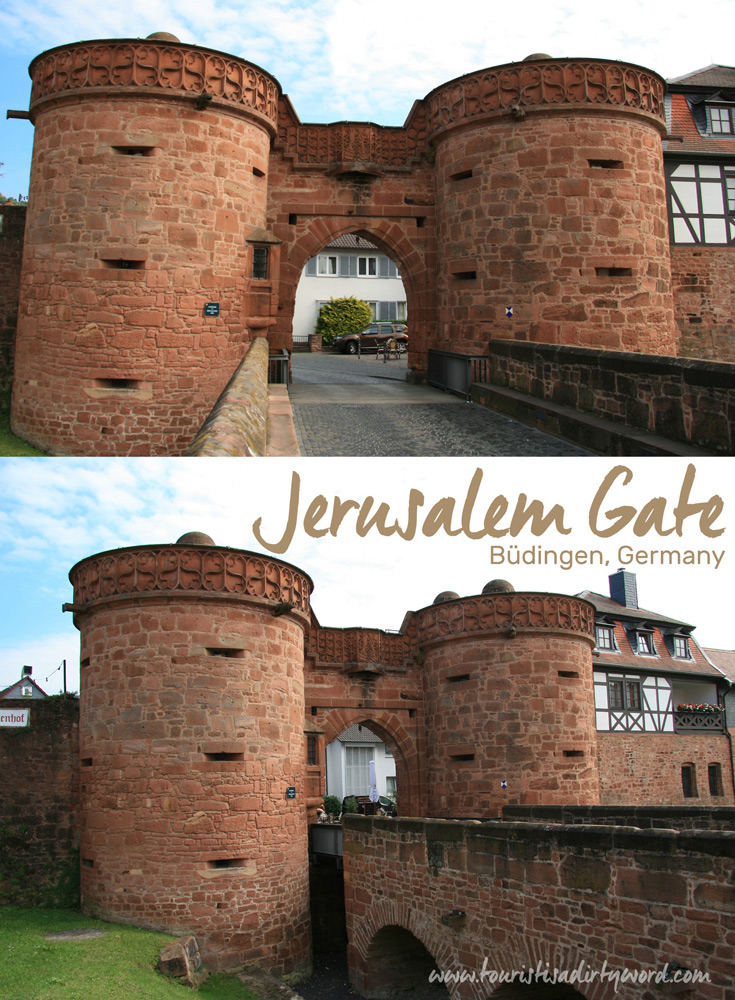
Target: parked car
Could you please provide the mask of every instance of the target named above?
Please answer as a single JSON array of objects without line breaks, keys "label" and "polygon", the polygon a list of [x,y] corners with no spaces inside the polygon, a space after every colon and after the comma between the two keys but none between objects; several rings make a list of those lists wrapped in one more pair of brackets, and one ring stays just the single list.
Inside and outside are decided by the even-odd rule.
[{"label": "parked car", "polygon": [[335,337],[334,346],[343,353],[350,354],[356,354],[359,348],[360,352],[376,351],[391,338],[395,340],[399,351],[407,351],[408,339],[407,328],[404,324],[389,322],[372,323],[362,331],[349,335]]}]

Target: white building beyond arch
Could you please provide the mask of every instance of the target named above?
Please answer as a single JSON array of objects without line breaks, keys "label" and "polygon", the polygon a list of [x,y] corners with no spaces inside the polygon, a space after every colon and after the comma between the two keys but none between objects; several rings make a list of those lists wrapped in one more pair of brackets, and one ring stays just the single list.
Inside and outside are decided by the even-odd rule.
[{"label": "white building beyond arch", "polygon": [[353,296],[368,302],[372,307],[374,320],[406,322],[406,295],[402,279],[394,262],[364,237],[354,234],[346,234],[331,242],[316,256],[311,258],[304,267],[296,293],[293,323],[293,343],[307,342],[309,334],[314,333],[320,306],[331,299]]},{"label": "white building beyond arch", "polygon": [[335,795],[341,799],[348,795],[366,795],[370,792],[369,771],[369,761],[374,759],[378,790],[381,795],[396,798],[396,765],[391,749],[374,733],[364,725],[356,724],[345,731],[326,747],[326,794]]}]

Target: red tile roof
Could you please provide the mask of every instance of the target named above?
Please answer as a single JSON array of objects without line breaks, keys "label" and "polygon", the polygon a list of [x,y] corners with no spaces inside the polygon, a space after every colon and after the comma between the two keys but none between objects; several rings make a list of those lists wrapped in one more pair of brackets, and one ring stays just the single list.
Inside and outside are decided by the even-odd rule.
[{"label": "red tile roof", "polygon": [[664,141],[664,149],[669,153],[705,152],[710,153],[720,153],[726,155],[735,155],[735,136],[728,138],[714,137],[709,133],[702,134],[697,127],[686,95],[682,93],[673,93],[667,96],[667,114],[669,126],[669,138]]}]

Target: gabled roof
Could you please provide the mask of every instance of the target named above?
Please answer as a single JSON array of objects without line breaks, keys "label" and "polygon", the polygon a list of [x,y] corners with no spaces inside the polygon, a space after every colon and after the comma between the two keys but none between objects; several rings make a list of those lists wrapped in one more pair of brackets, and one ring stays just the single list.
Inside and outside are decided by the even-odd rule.
[{"label": "gabled roof", "polygon": [[672,155],[699,153],[735,155],[735,135],[711,132],[706,108],[707,104],[717,103],[730,104],[735,102],[735,67],[714,64],[667,81],[668,89],[665,100],[665,107],[668,135],[664,141],[664,151]]},{"label": "gabled roof", "polygon": [[710,660],[718,667],[719,667],[731,682],[735,683],[735,650],[708,649],[708,648],[703,650]]},{"label": "gabled roof", "polygon": [[708,66],[691,72],[679,77],[667,80],[668,87],[684,85],[693,86],[735,88],[735,67],[712,64]]},{"label": "gabled roof", "polygon": [[32,699],[45,698],[49,697],[31,677],[24,677],[22,678],[0,692],[0,700],[13,699],[20,700],[29,697],[21,695],[21,689],[30,685],[33,689]]},{"label": "gabled roof", "polygon": [[708,131],[706,108],[702,98],[683,93],[669,93],[665,100],[668,132],[668,138],[664,140],[664,151],[673,154],[702,153],[735,155],[735,136],[719,135],[715,136]]},{"label": "gabled roof", "polygon": [[600,615],[609,615],[619,619],[626,619],[634,621],[643,621],[659,623],[670,626],[680,626],[687,630],[693,629],[694,626],[669,617],[656,612],[640,608],[625,607],[607,596],[589,591],[584,591],[577,595],[593,604]]},{"label": "gabled roof", "polygon": [[328,244],[328,248],[369,250],[374,251],[379,250],[376,246],[362,236],[353,233],[351,234],[345,234],[337,238]]},{"label": "gabled roof", "polygon": [[357,724],[351,726],[336,738],[341,742],[362,743],[372,745],[376,745],[382,742],[382,739],[363,725]]}]

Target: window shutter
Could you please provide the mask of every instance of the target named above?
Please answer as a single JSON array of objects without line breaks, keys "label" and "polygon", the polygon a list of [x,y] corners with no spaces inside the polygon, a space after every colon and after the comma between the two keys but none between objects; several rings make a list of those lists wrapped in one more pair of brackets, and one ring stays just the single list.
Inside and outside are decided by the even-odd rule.
[{"label": "window shutter", "polygon": [[379,276],[382,278],[387,278],[391,276],[389,267],[391,262],[387,257],[381,256],[379,259]]},{"label": "window shutter", "polygon": [[342,255],[339,259],[339,275],[345,277],[352,277],[357,275],[357,259],[353,256]]},{"label": "window shutter", "polygon": [[305,276],[317,276],[317,258],[315,257],[309,260],[306,265],[305,270]]}]

